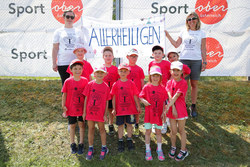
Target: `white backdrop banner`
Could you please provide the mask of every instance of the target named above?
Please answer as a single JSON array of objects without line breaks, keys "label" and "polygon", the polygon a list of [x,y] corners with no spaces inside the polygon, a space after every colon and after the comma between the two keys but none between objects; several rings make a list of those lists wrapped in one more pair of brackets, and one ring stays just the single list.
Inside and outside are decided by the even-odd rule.
[{"label": "white backdrop banner", "polygon": [[98,20],[91,18],[83,18],[83,25],[82,29],[84,33],[88,40],[87,41],[89,47],[93,48],[93,53],[94,57],[87,60],[91,62],[93,68],[99,64],[104,63],[102,55],[102,51],[105,46],[110,46],[113,48],[114,56],[121,59],[121,62],[127,62],[126,56],[130,49],[134,48],[138,50],[139,54],[137,64],[142,67],[145,73],[147,72],[148,65],[151,60],[150,57],[152,54],[152,47],[155,45],[165,46],[164,27],[165,22],[163,17],[155,17],[148,19],[123,20],[109,21],[104,21]]},{"label": "white backdrop banner", "polygon": [[[204,76],[250,76],[250,45],[249,47],[250,41],[250,1],[248,0],[237,1],[229,0],[188,0],[190,1],[182,0],[138,0],[123,0],[121,6],[121,18],[124,19],[147,18],[161,15],[165,15],[166,20],[165,27],[173,38],[177,39],[181,30],[185,28],[185,20],[189,12],[195,11],[200,17],[202,24],[202,29],[207,33],[207,59],[208,63],[206,71],[201,74]],[[173,47],[170,42],[166,39],[166,51]]]}]

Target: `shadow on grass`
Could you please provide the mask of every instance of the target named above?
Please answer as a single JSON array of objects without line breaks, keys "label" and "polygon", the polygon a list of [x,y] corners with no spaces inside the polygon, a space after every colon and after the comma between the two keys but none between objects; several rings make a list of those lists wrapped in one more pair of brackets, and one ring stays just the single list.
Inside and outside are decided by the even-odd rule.
[{"label": "shadow on grass", "polygon": [[0,131],[0,167],[4,167],[8,165],[5,164],[9,161],[9,157],[8,150],[6,148],[6,147],[4,143],[4,138],[3,138],[1,130]]}]

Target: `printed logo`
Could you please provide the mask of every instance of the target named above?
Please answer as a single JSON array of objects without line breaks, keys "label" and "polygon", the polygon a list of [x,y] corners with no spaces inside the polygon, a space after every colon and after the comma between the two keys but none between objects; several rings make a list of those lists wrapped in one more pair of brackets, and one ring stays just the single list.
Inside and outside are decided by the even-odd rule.
[{"label": "printed logo", "polygon": [[61,23],[64,24],[63,13],[65,11],[70,10],[74,11],[75,15],[74,23],[78,21],[81,17],[83,10],[83,5],[81,0],[73,0],[75,1],[69,0],[52,0],[51,7],[52,13],[57,20]]},{"label": "printed logo", "polygon": [[225,16],[228,10],[228,5],[226,0],[197,0],[195,7],[195,10],[196,12],[199,16],[201,21],[206,24],[215,24],[221,21]]},{"label": "printed logo", "polygon": [[211,69],[215,67],[220,63],[223,58],[224,54],[223,49],[220,43],[216,39],[208,37],[207,39],[206,37],[206,43],[207,57],[206,55],[207,59],[207,64],[206,69]]}]

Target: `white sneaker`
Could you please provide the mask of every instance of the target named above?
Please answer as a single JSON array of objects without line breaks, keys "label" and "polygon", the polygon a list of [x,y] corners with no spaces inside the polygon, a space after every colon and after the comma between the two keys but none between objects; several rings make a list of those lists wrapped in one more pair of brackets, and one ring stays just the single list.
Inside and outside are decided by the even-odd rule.
[{"label": "white sneaker", "polygon": [[152,127],[152,132],[155,133],[155,124],[153,124]]},{"label": "white sneaker", "polygon": [[167,130],[167,123],[163,123],[163,125],[161,131],[162,134],[166,134]]}]

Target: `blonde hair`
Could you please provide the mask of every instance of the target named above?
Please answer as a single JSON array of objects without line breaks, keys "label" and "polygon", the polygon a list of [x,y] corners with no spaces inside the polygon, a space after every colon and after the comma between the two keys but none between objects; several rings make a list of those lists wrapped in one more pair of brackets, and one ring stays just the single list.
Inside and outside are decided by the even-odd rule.
[{"label": "blonde hair", "polygon": [[188,17],[190,17],[192,15],[198,19],[196,20],[198,20],[195,28],[196,30],[200,30],[201,26],[201,22],[199,17],[197,13],[195,12],[191,12],[186,18],[186,24],[187,30],[190,30],[190,28],[188,24],[188,20],[187,22]]}]

